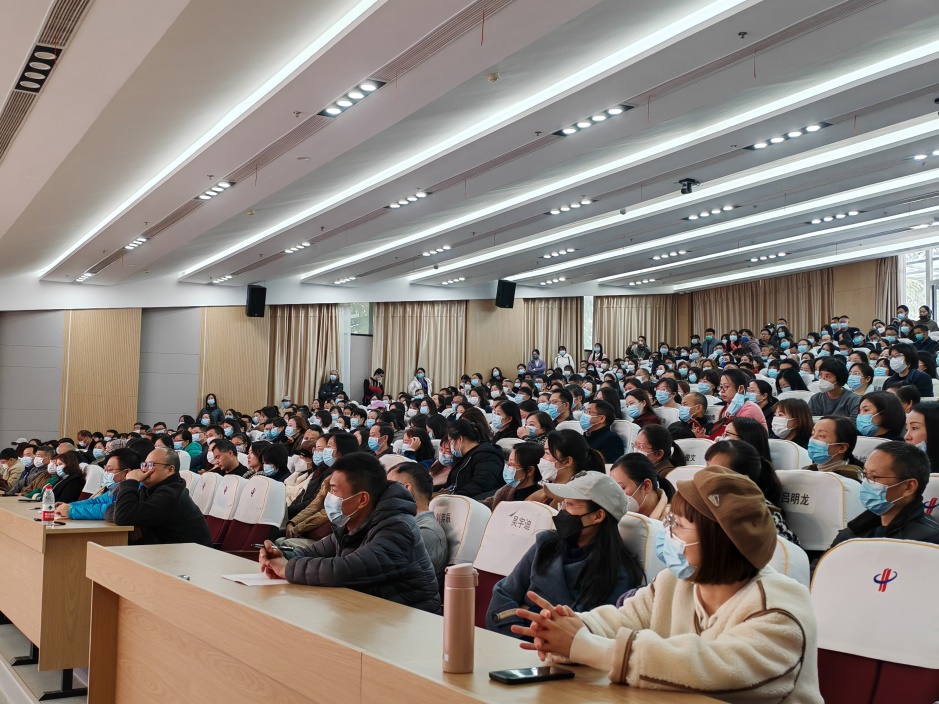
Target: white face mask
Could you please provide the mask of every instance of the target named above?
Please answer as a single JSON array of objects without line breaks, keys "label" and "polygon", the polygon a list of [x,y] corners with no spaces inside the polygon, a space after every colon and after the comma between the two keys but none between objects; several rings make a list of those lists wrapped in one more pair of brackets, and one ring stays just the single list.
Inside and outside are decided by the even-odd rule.
[{"label": "white face mask", "polygon": [[788,426],[791,419],[783,416],[775,416],[771,423],[772,430],[777,437],[784,440],[791,432],[791,430]]},{"label": "white face mask", "polygon": [[555,462],[542,458],[537,464],[543,480],[547,482],[552,482],[557,478],[558,470]]}]

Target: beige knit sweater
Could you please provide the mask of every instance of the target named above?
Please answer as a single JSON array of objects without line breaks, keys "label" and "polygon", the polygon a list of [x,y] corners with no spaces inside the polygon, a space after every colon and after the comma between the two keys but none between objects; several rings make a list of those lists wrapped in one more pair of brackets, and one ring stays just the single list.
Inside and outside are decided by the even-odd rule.
[{"label": "beige knit sweater", "polygon": [[608,671],[612,682],[643,688],[698,693],[736,704],[763,702],[794,704],[823,704],[818,685],[816,625],[807,589],[796,581],[766,568],[709,617],[696,598],[693,583],[678,579],[667,569],[660,572],[651,586],[642,589],[619,608],[606,605],[579,615],[586,627],[576,633],[570,660]]}]

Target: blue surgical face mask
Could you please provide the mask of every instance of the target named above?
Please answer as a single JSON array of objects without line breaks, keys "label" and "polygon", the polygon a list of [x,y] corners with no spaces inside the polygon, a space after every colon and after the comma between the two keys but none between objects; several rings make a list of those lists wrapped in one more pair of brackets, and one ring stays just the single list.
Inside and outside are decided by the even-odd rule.
[{"label": "blue surgical face mask", "polygon": [[746,400],[747,400],[753,403],[757,403],[757,394],[754,392],[748,392],[746,395]]},{"label": "blue surgical face mask", "polygon": [[331,493],[327,493],[324,502],[324,507],[327,517],[332,524],[340,528],[346,525],[355,513],[347,515],[342,512],[342,508],[344,501],[354,497],[348,497],[345,499],[338,497]]},{"label": "blue surgical face mask", "polygon": [[374,452],[378,451],[380,443],[378,438],[369,437],[367,441],[367,445],[370,450]]},{"label": "blue surgical face mask", "polygon": [[354,416],[350,418],[350,426],[353,430],[354,429],[358,428],[360,424],[360,419],[356,416]]},{"label": "blue surgical face mask", "polygon": [[183,450],[184,444],[185,443],[181,442],[177,441],[178,442],[174,442],[174,450],[179,451]]},{"label": "blue surgical face mask", "polygon": [[809,348],[807,345],[798,345],[797,348],[798,352],[801,354],[808,352]]},{"label": "blue surgical face mask", "polygon": [[559,408],[557,404],[548,404],[548,405],[545,411],[553,421],[555,419],[559,416]]},{"label": "blue surgical face mask", "polygon": [[65,467],[62,465],[56,465],[55,470],[56,476],[57,474],[60,478],[64,478],[66,475],[65,471]]},{"label": "blue surgical face mask", "polygon": [[415,376],[419,379],[423,379],[424,377],[424,373],[422,372],[418,372]]},{"label": "blue surgical face mask", "polygon": [[879,414],[859,414],[856,418],[856,426],[858,431],[863,435],[869,437],[876,435],[878,427],[872,420],[875,415],[880,415]]},{"label": "blue surgical face mask", "polygon": [[685,377],[687,377],[688,373],[688,369],[685,367],[680,367],[678,371],[679,371],[680,376]]},{"label": "blue surgical face mask", "polygon": [[534,438],[536,435],[536,430],[534,426],[528,426],[528,434],[530,438]]},{"label": "blue surgical face mask", "polygon": [[[296,433],[296,429],[290,426],[287,426],[284,431],[287,437],[294,437]],[[230,435],[229,434],[226,430],[226,435]]]},{"label": "blue surgical face mask", "polygon": [[846,384],[847,388],[853,391],[857,389],[861,386],[862,382],[862,377],[857,375],[849,375]]},{"label": "blue surgical face mask", "polygon": [[233,435],[233,428],[229,427],[225,428],[223,428],[224,435],[227,437],[232,437]]},{"label": "blue surgical face mask", "polygon": [[592,421],[592,417],[585,412],[581,414],[579,421],[580,426],[583,431],[588,431],[591,425]]},{"label": "blue surgical face mask", "polygon": [[684,553],[685,548],[690,545],[697,545],[698,543],[688,544],[672,535],[670,530],[666,529],[656,534],[656,553],[658,557],[674,575],[678,579],[685,580],[692,576],[696,568],[689,563]]},{"label": "blue surgical face mask", "polygon": [[885,337],[888,343],[893,344],[895,343],[897,339],[896,335],[886,335]]},{"label": "blue surgical face mask", "polygon": [[680,421],[687,423],[691,418],[691,411],[689,407],[684,406],[680,406],[678,410],[679,412],[679,417]]},{"label": "blue surgical face mask", "polygon": [[819,357],[826,357],[830,356],[830,352],[827,350],[820,350],[818,354]]},{"label": "blue surgical face mask", "polygon": [[887,501],[886,496],[888,489],[903,483],[902,481],[889,486],[874,482],[864,479],[861,484],[860,495],[860,499],[865,509],[877,515],[883,515],[889,511],[893,506],[896,501]]},{"label": "blue surgical face mask", "polygon": [[494,430],[498,431],[502,428],[503,424],[503,418],[497,415],[493,415],[491,424]]},{"label": "blue surgical face mask", "polygon": [[197,443],[201,441],[202,437],[202,433],[192,433],[192,440]]},{"label": "blue surgical face mask", "polygon": [[774,379],[778,377],[779,371],[777,368],[772,368],[767,370],[767,376]]},{"label": "blue surgical face mask", "polygon": [[335,382],[337,379],[338,378],[337,375],[331,374],[330,373],[329,378],[331,382]]},{"label": "blue surgical face mask", "polygon": [[634,419],[638,418],[641,414],[641,409],[639,404],[633,404],[626,407],[627,414],[629,418]]},{"label": "blue surgical face mask", "polygon": [[505,463],[503,471],[503,479],[505,483],[511,487],[516,487],[521,481],[515,478],[516,472],[514,469]]},{"label": "blue surgical face mask", "polygon": [[729,335],[729,340],[733,342],[737,341],[737,335],[733,334],[731,335]]},{"label": "blue surgical face mask", "polygon": [[741,409],[746,401],[746,397],[744,394],[737,392],[734,396],[730,403],[728,405],[728,409],[727,411],[728,415],[734,415]]},{"label": "blue surgical face mask", "polygon": [[698,392],[706,396],[711,395],[714,389],[710,383],[706,382],[698,382],[697,387]]},{"label": "blue surgical face mask", "polygon": [[200,422],[202,426],[208,426],[210,422],[210,419],[206,418],[202,418]]},{"label": "blue surgical face mask", "polygon": [[328,467],[332,467],[335,461],[334,454],[334,450],[328,447],[323,450],[323,463]]},{"label": "blue surgical face mask", "polygon": [[864,341],[864,340],[863,336],[857,336],[853,337],[853,342],[855,346],[860,346]]},{"label": "blue surgical face mask", "polygon": [[664,405],[666,403],[670,400],[670,395],[668,391],[664,390],[657,390],[655,393],[655,399],[660,405]]},{"label": "blue surgical face mask", "polygon": [[780,348],[783,349],[788,349],[790,345],[789,341],[787,340],[782,340],[780,344]]},{"label": "blue surgical face mask", "polygon": [[282,401],[282,406],[285,408],[289,408],[290,404],[290,402],[289,400],[286,400]]},{"label": "blue surgical face mask", "polygon": [[93,451],[93,455],[95,459],[99,459],[103,457],[105,454],[104,450],[103,450],[99,448],[95,448]]},{"label": "blue surgical face mask", "polygon": [[321,451],[314,451],[312,454],[312,460],[315,465],[319,465],[323,463],[323,457],[324,453]]},{"label": "blue surgical face mask", "polygon": [[808,441],[807,452],[812,462],[818,465],[823,465],[831,460],[832,456],[829,452],[829,448],[831,444],[839,444],[837,443],[826,443],[813,438]]},{"label": "blue surgical face mask", "polygon": [[420,413],[424,415],[428,415],[429,413],[429,407],[427,406],[421,406],[420,409]]},{"label": "blue surgical face mask", "polygon": [[277,472],[277,471],[274,465],[265,463],[262,467],[262,474],[265,476],[274,476]]},{"label": "blue surgical face mask", "polygon": [[115,483],[114,475],[109,472],[105,472],[104,476],[102,479],[102,487],[106,490],[110,489]]},{"label": "blue surgical face mask", "polygon": [[696,360],[700,358],[700,353],[696,351],[692,351],[694,352],[691,352],[689,358],[692,360]]},{"label": "blue surgical face mask", "polygon": [[694,373],[690,373],[688,377],[689,382],[692,383],[697,383],[698,379],[698,375]]}]

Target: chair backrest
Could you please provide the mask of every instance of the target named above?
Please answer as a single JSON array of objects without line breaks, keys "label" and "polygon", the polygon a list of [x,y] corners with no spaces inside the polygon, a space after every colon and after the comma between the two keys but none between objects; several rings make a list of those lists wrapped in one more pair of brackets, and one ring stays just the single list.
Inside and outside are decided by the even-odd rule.
[{"label": "chair backrest", "polygon": [[84,475],[86,480],[81,493],[91,495],[97,492],[101,487],[104,479],[105,471],[101,466],[92,464],[87,464],[83,466]]},{"label": "chair backrest", "polygon": [[671,408],[653,407],[654,412],[662,421],[663,425],[667,426],[677,422],[680,420],[679,416],[679,412],[677,408]]},{"label": "chair backrest", "polygon": [[802,548],[781,537],[777,536],[777,546],[769,565],[776,571],[793,579],[808,587],[811,579],[810,566],[808,556]]},{"label": "chair backrest", "polygon": [[776,473],[782,485],[781,509],[789,526],[798,537],[804,550],[827,550],[839,531],[851,520],[863,511],[859,496],[860,483],[831,472],[822,472],[798,469]]},{"label": "chair backrest", "polygon": [[400,455],[402,450],[403,444],[403,439],[398,439],[393,442],[392,447],[394,454]]},{"label": "chair backrest", "polygon": [[501,448],[505,450],[509,450],[517,444],[524,442],[524,441],[518,438],[504,438],[497,441],[497,445]]},{"label": "chair backrest", "polygon": [[555,530],[552,518],[557,513],[550,506],[541,503],[524,501],[514,502],[502,502],[498,503],[486,526],[474,563],[478,570],[505,576],[511,572],[534,542],[538,532],[546,530]]},{"label": "chair backrest", "polygon": [[705,453],[713,444],[712,440],[695,438],[684,438],[674,441],[682,450],[689,464],[703,464],[705,460]]},{"label": "chair backrest", "polygon": [[213,472],[207,472],[198,476],[195,484],[195,489],[191,491],[191,496],[194,502],[199,508],[204,515],[208,514],[213,502],[220,475]]},{"label": "chair backrest", "polygon": [[719,396],[709,395],[705,395],[709,408],[712,407],[718,407],[722,402]]},{"label": "chair backrest", "polygon": [[769,444],[771,460],[776,470],[784,470],[799,469],[811,463],[806,452],[805,458],[798,452],[802,448],[792,441],[775,439],[770,439]]},{"label": "chair backrest", "polygon": [[619,532],[625,546],[639,561],[646,577],[646,583],[651,584],[655,577],[665,566],[656,554],[656,536],[664,530],[661,522],[638,513],[629,512],[622,517],[619,523]]},{"label": "chair backrest", "polygon": [[705,466],[703,463],[699,465],[688,465],[674,468],[667,474],[666,479],[674,486],[677,481],[690,480],[694,475],[694,474]]},{"label": "chair backrest", "polygon": [[185,471],[189,471],[191,466],[191,457],[186,451],[181,451],[177,453],[179,458],[180,464],[180,472]]},{"label": "chair backrest", "polygon": [[939,601],[935,597],[935,580],[928,577],[939,573],[939,545],[907,540],[871,538],[846,541],[826,552],[818,563],[812,580],[811,597],[817,623],[819,648],[925,668],[939,669]]},{"label": "chair backrest", "polygon": [[191,496],[194,491],[198,475],[188,470],[180,470],[179,474],[183,479]]},{"label": "chair backrest", "polygon": [[878,445],[888,441],[883,438],[859,436],[853,453],[863,467],[863,464]]},{"label": "chair backrest", "polygon": [[565,430],[563,429],[573,430],[583,435],[583,431],[579,423],[579,422],[569,420],[567,421],[563,421],[557,424],[556,427],[557,430]]},{"label": "chair backrest", "polygon": [[241,491],[240,497],[232,518],[235,521],[251,525],[257,524],[280,527],[286,510],[286,489],[283,482],[276,481],[260,475],[256,475],[247,480]]},{"label": "chair backrest", "polygon": [[226,521],[233,519],[241,492],[249,481],[236,475],[228,475],[220,478],[218,482],[213,500],[209,510],[205,515]]},{"label": "chair backrest", "polygon": [[639,426],[630,421],[617,419],[613,421],[611,428],[622,440],[624,444],[624,448],[626,453],[632,452],[637,437],[640,430]]},{"label": "chair backrest", "polygon": [[939,379],[932,379],[932,383],[933,395],[935,396],[939,396]]},{"label": "chair backrest", "polygon": [[705,410],[705,416],[709,423],[716,423],[718,420],[721,412],[722,406],[713,405],[709,405]]},{"label": "chair backrest", "polygon": [[778,399],[780,400],[792,398],[796,398],[808,401],[814,393],[811,391],[791,390],[779,394]]},{"label": "chair backrest", "polygon": [[939,473],[932,473],[925,489],[923,497],[923,503],[926,514],[939,521]]},{"label": "chair backrest", "polygon": [[399,465],[411,461],[399,454],[393,453],[389,453],[379,458],[380,463],[386,472]]},{"label": "chair backrest", "polygon": [[444,495],[433,499],[430,504],[430,508],[446,534],[450,551],[449,564],[473,562],[478,552],[491,512],[484,504],[464,496]]},{"label": "chair backrest", "polygon": [[874,376],[869,388],[869,393],[871,388],[875,391],[881,391],[885,383],[889,376]]}]

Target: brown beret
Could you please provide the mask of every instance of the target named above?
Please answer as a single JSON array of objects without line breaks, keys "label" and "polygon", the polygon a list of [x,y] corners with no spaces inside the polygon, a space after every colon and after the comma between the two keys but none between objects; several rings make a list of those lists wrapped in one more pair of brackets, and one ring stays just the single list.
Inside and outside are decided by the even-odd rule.
[{"label": "brown beret", "polygon": [[695,473],[692,479],[677,482],[677,491],[704,516],[718,523],[736,547],[755,568],[761,569],[769,563],[775,551],[777,533],[763,494],[759,487],[750,479],[729,469],[715,465],[706,467]]}]

